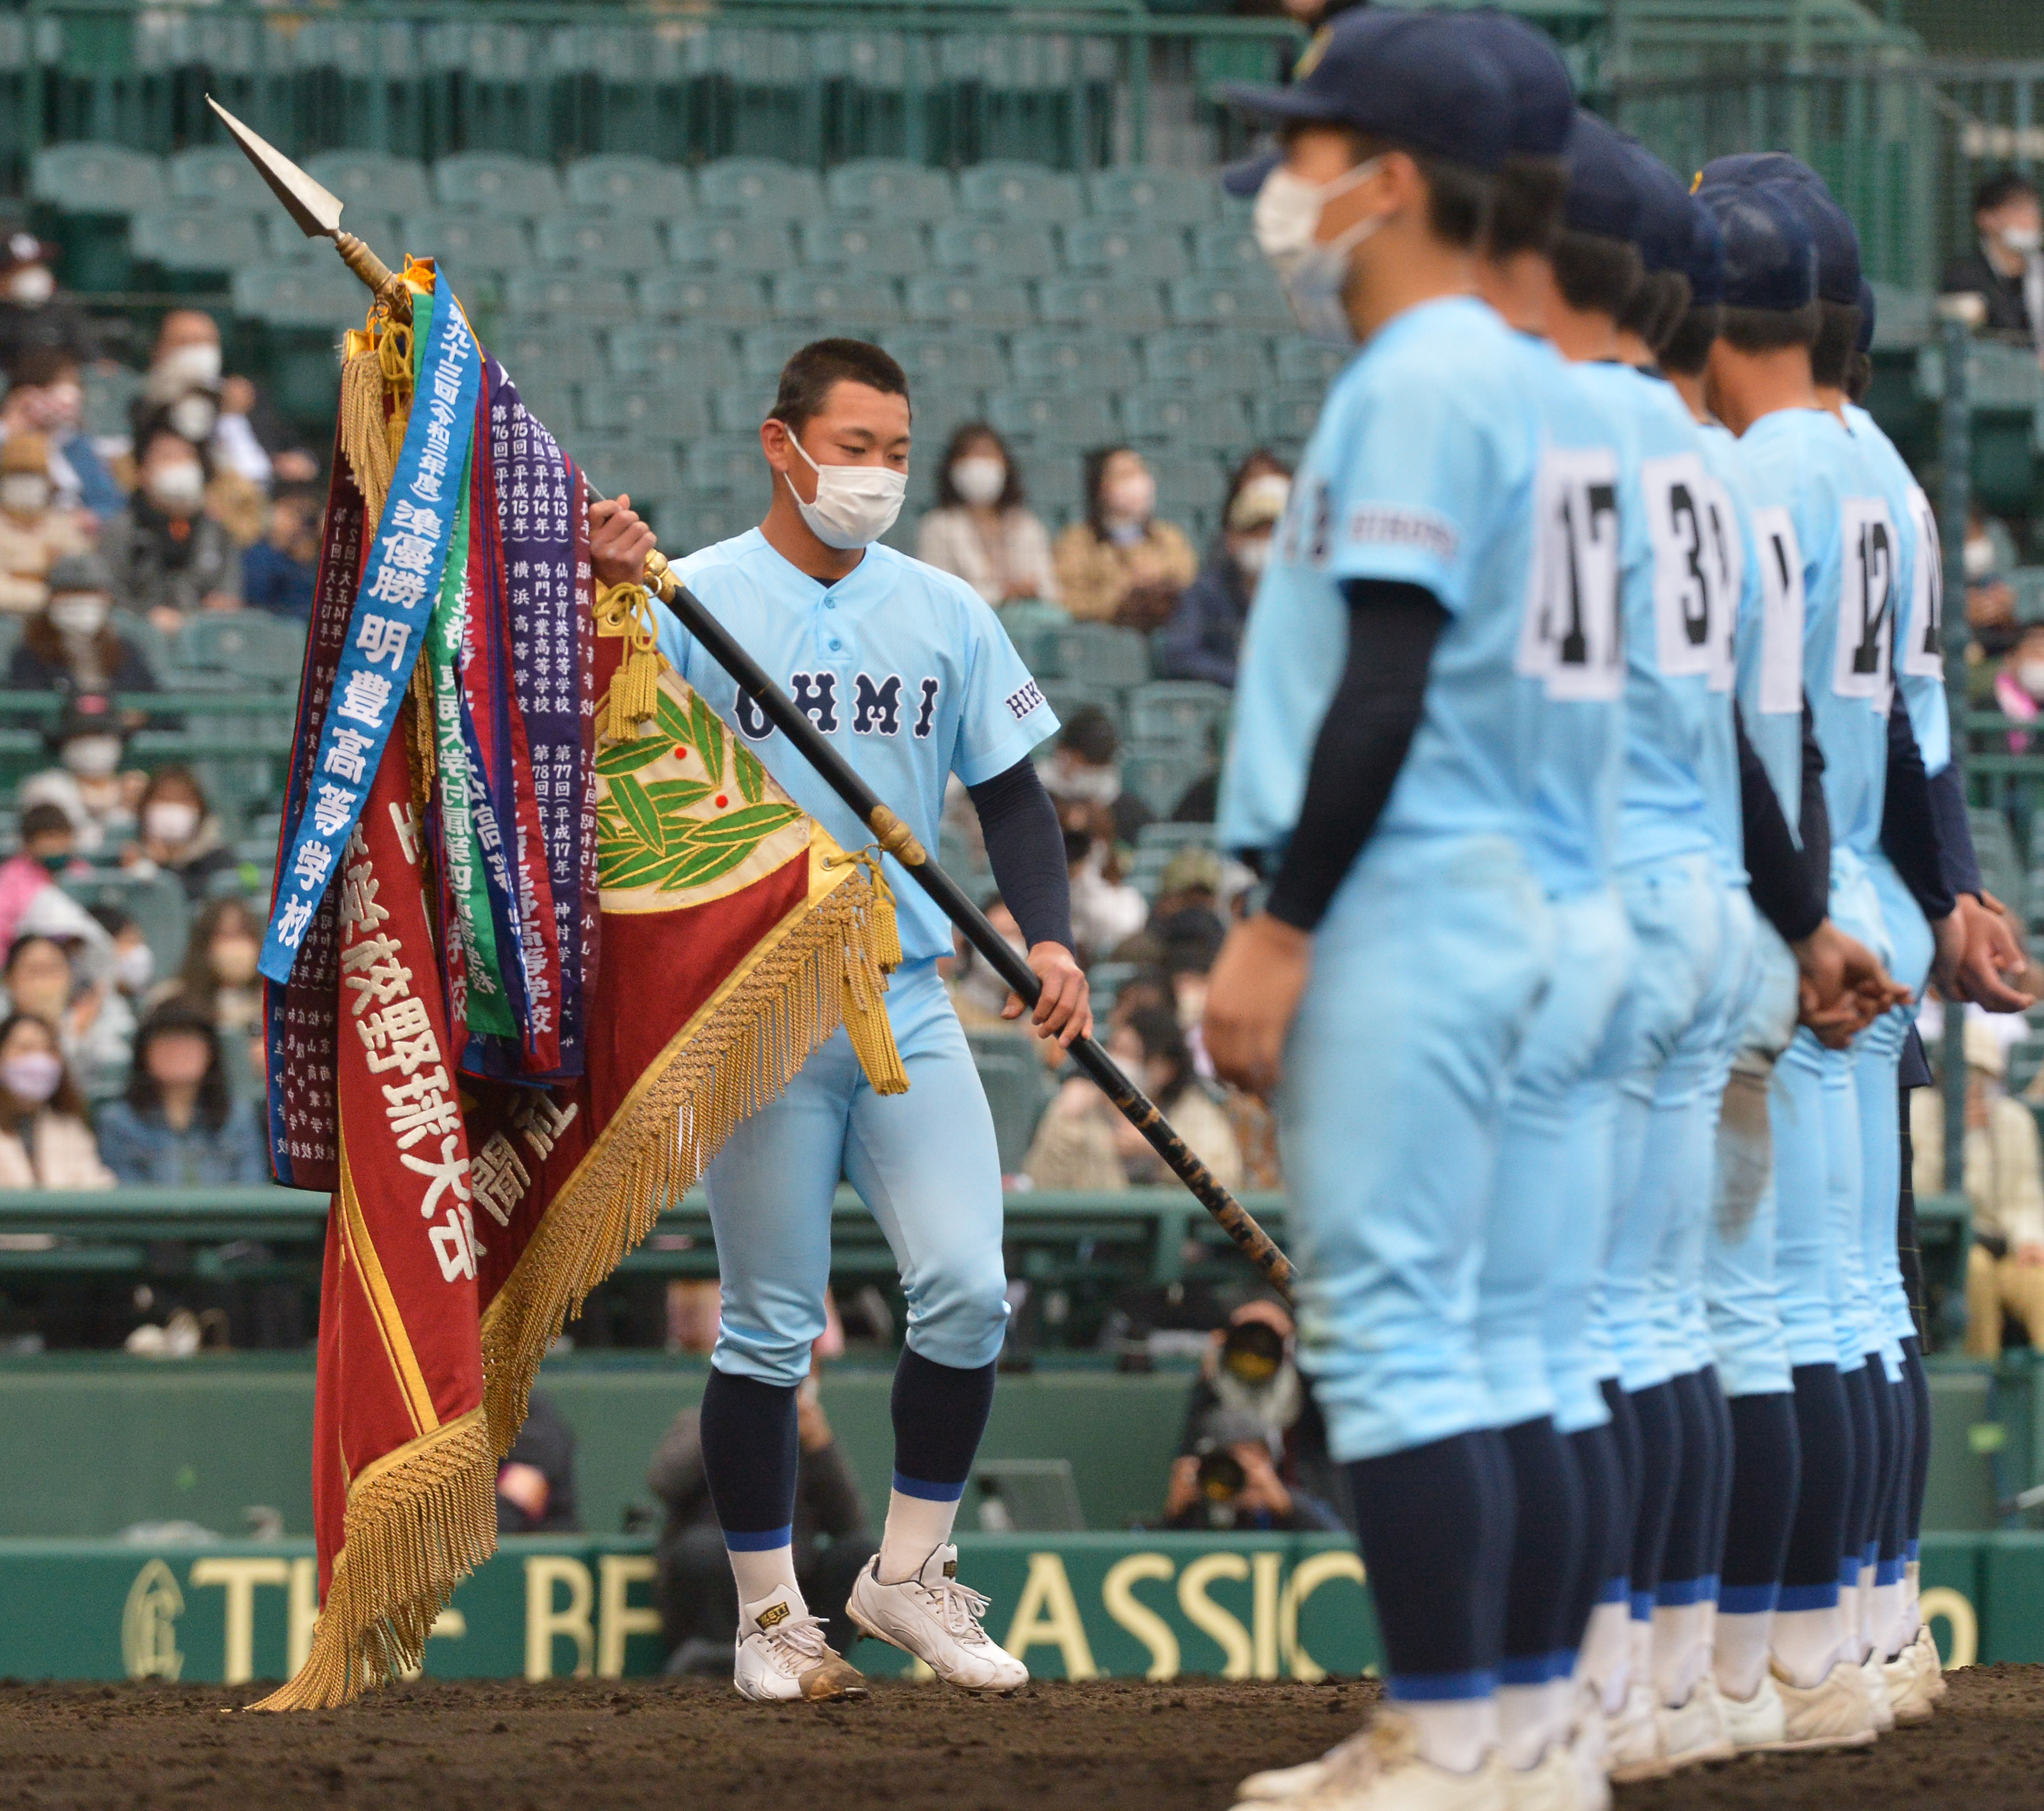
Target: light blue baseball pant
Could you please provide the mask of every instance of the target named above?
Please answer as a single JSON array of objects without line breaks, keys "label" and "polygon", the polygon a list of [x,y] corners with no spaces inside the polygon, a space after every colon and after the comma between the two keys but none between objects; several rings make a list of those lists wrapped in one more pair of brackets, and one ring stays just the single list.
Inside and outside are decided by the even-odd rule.
[{"label": "light blue baseball pant", "polygon": [[1298,1266],[1301,1356],[1327,1423],[1331,1455],[1344,1463],[1381,1455],[1495,1425],[1475,1337],[1477,1281],[1510,1067],[1550,972],[1552,937],[1545,896],[1510,838],[1379,839],[1367,848],[1315,936],[1312,977],[1288,1042],[1277,1105]]},{"label": "light blue baseball pant", "polygon": [[1696,1186],[1684,1166],[1694,1163],[1697,1110],[1718,1059],[1723,1013],[1706,1010],[1716,979],[1724,932],[1723,889],[1712,856],[1696,855],[1627,868],[1619,879],[1638,945],[1634,984],[1613,1024],[1613,1036],[1623,1055],[1614,1145],[1612,1226],[1598,1304],[1605,1376],[1616,1375],[1628,1393],[1650,1387],[1670,1378],[1654,1314],[1654,1267]]},{"label": "light blue baseball pant", "polygon": [[[1623,901],[1614,887],[1549,899],[1555,940],[1552,979],[1532,1018],[1512,1072],[1479,1276],[1477,1340],[1498,1425],[1508,1427],[1546,1415],[1574,1423],[1565,1431],[1596,1425],[1607,1413],[1591,1373],[1583,1336],[1596,1257],[1605,1242],[1610,1211],[1609,1113],[1604,1115],[1604,1137],[1584,1136],[1577,1109],[1589,1070],[1631,977],[1633,941]],[[1570,1298],[1564,1371],[1571,1386],[1565,1405],[1558,1370],[1549,1363],[1547,1342],[1557,1332],[1554,1296],[1565,1286]]]},{"label": "light blue baseball pant", "polygon": [[[1867,1261],[1867,1139],[1862,1118],[1860,1071],[1870,1040],[1882,1029],[1879,1022],[1861,1032],[1847,1051],[1838,1054],[1839,1073],[1827,1071],[1828,1217],[1836,1248],[1831,1268],[1835,1361],[1843,1373],[1863,1365],[1875,1325],[1874,1275]],[[1874,875],[1874,867],[1888,865],[1878,853],[1870,859],[1850,850],[1834,850],[1831,915],[1838,925],[1877,953],[1892,975],[1896,955]],[[1893,1242],[1896,1198],[1891,1190],[1888,1208],[1890,1244]],[[1899,1138],[1892,1106],[1887,1121],[1891,1137]],[[1898,1157],[1892,1152],[1888,1160],[1891,1178]]]},{"label": "light blue baseball pant", "polygon": [[849,1180],[882,1229],[899,1266],[908,1309],[907,1344],[934,1363],[959,1369],[980,1368],[997,1357],[1007,1325],[1001,1173],[993,1121],[968,1046],[932,959],[905,965],[893,976],[887,996],[889,1018],[910,1085],[907,1094],[882,1097],[870,1086],[842,1027],[813,1053],[780,1095],[735,1129],[704,1176],[720,1274],[721,1321],[712,1363],[724,1372],[791,1386],[809,1375],[811,1344],[824,1331],[833,1201],[840,1176]]},{"label": "light blue baseball pant", "polygon": [[1770,925],[1762,920],[1755,926],[1753,995],[1739,1032],[1739,1045],[1724,1090],[1716,1140],[1714,1208],[1706,1249],[1704,1289],[1712,1356],[1727,1396],[1786,1392],[1792,1386],[1776,1273],[1777,1193],[1769,1111],[1770,1085],[1775,1065],[1795,1033],[1799,1005],[1798,973],[1793,954]]}]

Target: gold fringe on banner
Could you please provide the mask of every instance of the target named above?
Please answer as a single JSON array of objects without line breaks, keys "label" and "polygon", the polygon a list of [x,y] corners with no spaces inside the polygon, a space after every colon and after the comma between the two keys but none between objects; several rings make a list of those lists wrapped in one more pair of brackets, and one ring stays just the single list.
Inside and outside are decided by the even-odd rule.
[{"label": "gold fringe on banner", "polygon": [[735,1127],[782,1090],[810,1054],[845,1023],[875,1089],[898,1093],[908,1086],[886,1013],[880,921],[893,911],[860,873],[830,880],[828,871],[845,861],[819,827],[812,830],[810,894],[764,940],[768,947],[731,975],[648,1067],[551,1205],[482,1321],[485,1407],[496,1451],[507,1452],[524,1417],[532,1382],[548,1346],[590,1292],[650,1231],[663,1211],[694,1184]]},{"label": "gold fringe on banner", "polygon": [[289,1682],[249,1709],[270,1711],[336,1708],[420,1665],[432,1625],[459,1582],[496,1549],[495,1486],[498,1460],[480,1406],[379,1459],[351,1482],[345,1512],[344,1542],[315,1627],[308,1659]]},{"label": "gold fringe on banner", "polygon": [[343,365],[340,409],[340,441],[343,452],[364,500],[366,524],[378,524],[394,475],[395,460],[386,429],[384,375],[379,352],[373,347],[352,354]]}]

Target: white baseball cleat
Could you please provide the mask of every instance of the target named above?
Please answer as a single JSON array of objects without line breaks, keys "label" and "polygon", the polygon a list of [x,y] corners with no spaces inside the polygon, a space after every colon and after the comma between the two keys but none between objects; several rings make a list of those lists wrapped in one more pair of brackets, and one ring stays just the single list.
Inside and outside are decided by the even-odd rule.
[{"label": "white baseball cleat", "polygon": [[1915,1636],[1904,1654],[1912,1658],[1923,1682],[1926,1701],[1933,1705],[1944,1696],[1948,1690],[1935,1640],[1927,1624],[1919,1625]]},{"label": "white baseball cleat", "polygon": [[[1459,1774],[1429,1763],[1420,1755],[1417,1729],[1409,1716],[1381,1709],[1359,1737],[1343,1742],[1316,1763],[1320,1777],[1307,1789],[1279,1800],[1291,1811],[1510,1811],[1505,1767],[1495,1751],[1473,1773]],[[1262,1811],[1274,1801],[1260,1798],[1239,1798],[1236,1811]]]},{"label": "white baseball cleat", "polygon": [[1781,1696],[1772,1676],[1764,1675],[1752,1697],[1742,1700],[1719,1690],[1727,1731],[1735,1748],[1740,1752],[1774,1751],[1784,1747],[1787,1735],[1787,1714]]},{"label": "white baseball cleat", "polygon": [[1685,1702],[1679,1707],[1655,1706],[1661,1762],[1667,1771],[1733,1758],[1738,1751],[1728,1730],[1723,1702],[1714,1678],[1707,1675],[1696,1682]]},{"label": "white baseball cleat", "polygon": [[1320,1786],[1332,1771],[1346,1765],[1343,1757],[1347,1751],[1366,1749],[1370,1739],[1370,1726],[1366,1725],[1316,1759],[1287,1767],[1262,1771],[1247,1777],[1235,1789],[1238,1801],[1271,1802],[1296,1798]]},{"label": "white baseball cleat", "polygon": [[791,1584],[745,1606],[741,1614],[733,1682],[740,1695],[755,1701],[825,1701],[866,1696],[864,1678],[824,1642],[821,1620],[809,1613],[800,1591]]},{"label": "white baseball cleat", "polygon": [[1895,1727],[1896,1719],[1881,1660],[1871,1653],[1861,1664],[1859,1670],[1866,1697],[1870,1717],[1877,1733],[1885,1733]]},{"label": "white baseball cleat", "polygon": [[1582,1798],[1582,1783],[1569,1745],[1558,1742],[1550,1746],[1534,1767],[1521,1769],[1506,1765],[1503,1771],[1507,1811],[1588,1811]]},{"label": "white baseball cleat", "polygon": [[1648,1685],[1636,1683],[1629,1687],[1619,1713],[1607,1719],[1607,1759],[1612,1782],[1625,1785],[1662,1777],[1670,1770],[1661,1751],[1660,1734],[1654,1694]]},{"label": "white baseball cleat", "polygon": [[1881,1666],[1886,1690],[1894,1721],[1898,1725],[1915,1724],[1931,1720],[1934,1713],[1934,1705],[1912,1648],[1906,1646],[1900,1653]]},{"label": "white baseball cleat", "polygon": [[1597,1692],[1586,1684],[1579,1690],[1576,1720],[1569,1744],[1570,1757],[1577,1774],[1577,1801],[1582,1811],[1608,1811],[1612,1802],[1606,1721]]},{"label": "white baseball cleat", "polygon": [[857,1576],[847,1605],[847,1615],[866,1634],[902,1649],[924,1662],[939,1678],[968,1690],[993,1693],[1010,1692],[1028,1682],[1028,1668],[989,1637],[978,1620],[989,1605],[986,1597],[956,1582],[957,1551],[953,1544],[935,1549],[916,1575],[900,1582],[885,1583],[878,1578],[878,1555]]},{"label": "white baseball cleat", "polygon": [[1840,1659],[1817,1686],[1798,1686],[1776,1671],[1773,1680],[1785,1712],[1784,1736],[1775,1748],[1788,1751],[1862,1746],[1875,1740],[1877,1734],[1863,1674],[1851,1661]]}]

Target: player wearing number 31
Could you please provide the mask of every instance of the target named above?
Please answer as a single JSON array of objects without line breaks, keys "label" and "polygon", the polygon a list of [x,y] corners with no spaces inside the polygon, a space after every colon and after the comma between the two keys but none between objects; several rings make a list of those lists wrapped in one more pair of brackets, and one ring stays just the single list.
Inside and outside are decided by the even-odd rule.
[{"label": "player wearing number 31", "polygon": [[[1000,1170],[990,1113],[935,963],[952,948],[947,921],[889,858],[905,959],[887,994],[889,1019],[910,1085],[885,1098],[866,1082],[843,1030],[811,1056],[785,1092],[735,1131],[705,1175],[721,1277],[721,1321],[701,1413],[705,1467],[742,1605],[735,1683],[755,1699],[841,1697],[862,1690],[856,1671],[827,1648],[796,1584],[790,1540],[796,1483],[796,1396],[824,1323],[833,1196],[843,1175],[881,1224],[901,1270],[909,1329],[893,1392],[895,1479],[880,1551],[853,1588],[848,1614],[866,1632],[910,1651],[950,1682],[974,1690],[1009,1691],[1028,1676],[981,1628],[986,1600],[959,1582],[951,1524],[989,1413],[1006,1317]],[[997,882],[1029,943],[1028,962],[1043,984],[1033,1029],[1066,1044],[1092,1029],[1085,979],[1074,958],[1063,838],[1029,755],[1058,725],[989,606],[964,583],[877,544],[901,507],[910,450],[910,403],[901,367],[877,346],[825,340],[795,354],[759,436],[773,493],[760,527],[680,561],[678,574],[927,846],[935,848],[947,780],[956,773],[978,809]],[[848,849],[868,841],[864,827],[672,617],[663,617],[660,648],[669,661],[754,747],[777,781]],[[623,498],[592,509],[591,553],[600,582],[636,583],[654,538]]]}]

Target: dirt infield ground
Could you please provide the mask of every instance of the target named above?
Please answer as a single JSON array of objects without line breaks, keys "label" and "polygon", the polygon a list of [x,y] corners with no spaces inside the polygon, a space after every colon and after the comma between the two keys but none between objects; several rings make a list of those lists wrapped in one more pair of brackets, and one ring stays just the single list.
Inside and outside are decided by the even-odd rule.
[{"label": "dirt infield ground", "polygon": [[[17,1808],[190,1807],[197,1811],[374,1806],[375,1811],[618,1811],[739,1804],[762,1811],[1008,1811],[1009,1807],[1055,1805],[1061,1811],[1225,1811],[1230,1784],[1250,1766],[1303,1759],[1351,1728],[1374,1694],[1366,1684],[1256,1684],[1193,1680],[1037,1684],[1011,1701],[978,1701],[936,1687],[878,1683],[868,1702],[825,1708],[747,1706],[715,1686],[643,1681],[574,1683],[448,1682],[397,1688],[346,1712],[259,1718],[219,1714],[251,1694],[211,1687],[0,1684],[0,1807]],[[2044,1804],[2044,1667],[1981,1667],[1958,1675],[1938,1720],[1858,1753],[1742,1762],[1626,1792],[1623,1811],[1690,1811],[1812,1806],[1827,1811],[2035,1811]]]}]

